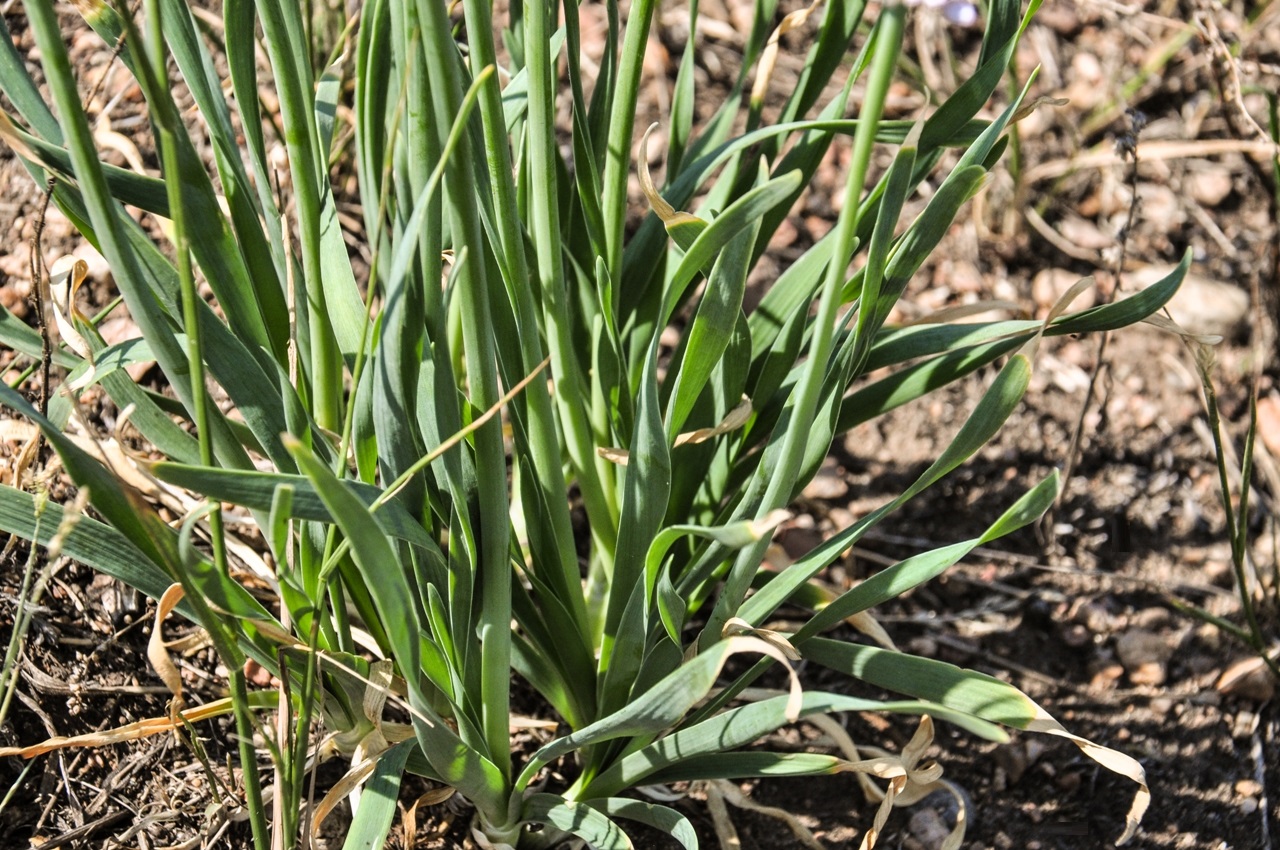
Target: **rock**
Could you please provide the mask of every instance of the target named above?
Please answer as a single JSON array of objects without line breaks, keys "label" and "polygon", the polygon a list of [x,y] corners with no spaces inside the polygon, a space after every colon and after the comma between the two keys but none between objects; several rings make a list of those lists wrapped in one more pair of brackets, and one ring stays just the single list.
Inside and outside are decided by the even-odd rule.
[{"label": "rock", "polygon": [[0,256],[0,306],[12,313],[19,318],[25,318],[29,307],[29,299],[31,292],[29,272],[27,268],[28,256],[19,256],[14,254]]},{"label": "rock", "polygon": [[1133,668],[1143,663],[1154,661],[1165,662],[1172,655],[1172,649],[1164,638],[1159,634],[1139,628],[1133,628],[1118,637],[1116,644],[1116,651],[1120,661],[1127,668]]},{"label": "rock", "polygon": [[781,221],[770,240],[768,248],[775,250],[784,248],[793,244],[798,237],[799,231],[791,219],[787,218]]},{"label": "rock", "polygon": [[1078,51],[1072,59],[1069,69],[1064,69],[1063,76],[1067,84],[1063,92],[1055,92],[1055,96],[1065,96],[1070,102],[1070,108],[1077,114],[1083,114],[1088,112],[1101,101],[1106,92],[1106,86],[1102,84],[1106,75],[1099,60],[1087,51]]},{"label": "rock", "polygon": [[1047,749],[1043,743],[1028,738],[998,747],[993,754],[997,766],[1005,772],[1010,785],[1018,783],[1025,774],[1028,768],[1035,764]]},{"label": "rock", "polygon": [[1164,683],[1167,674],[1165,666],[1172,653],[1172,647],[1166,639],[1159,634],[1139,628],[1133,628],[1120,635],[1116,642],[1116,654],[1134,684],[1155,686]]},{"label": "rock", "polygon": [[[1032,297],[1039,311],[1047,311],[1073,286],[1081,279],[1080,275],[1065,269],[1054,268],[1042,270],[1036,274],[1032,282]],[[1072,310],[1083,310],[1095,305],[1097,297],[1096,288],[1090,287],[1078,295],[1071,305]]]},{"label": "rock", "polygon": [[1115,619],[1102,602],[1091,601],[1081,605],[1076,615],[1077,621],[1084,625],[1091,633],[1101,635],[1111,631],[1116,625]]},{"label": "rock", "polygon": [[1158,607],[1149,607],[1135,612],[1130,618],[1130,624],[1134,626],[1149,630],[1168,625],[1170,618],[1170,613],[1166,608]]},{"label": "rock", "polygon": [[1109,664],[1098,670],[1093,676],[1089,686],[1091,690],[1098,691],[1105,691],[1114,688],[1117,681],[1124,672],[1124,668],[1118,664]]},{"label": "rock", "polygon": [[1206,580],[1214,586],[1228,588],[1232,587],[1234,583],[1234,573],[1232,563],[1226,557],[1217,557],[1205,563],[1203,570],[1203,574]]},{"label": "rock", "polygon": [[1218,691],[1207,689],[1198,693],[1192,694],[1188,701],[1196,705],[1207,706],[1219,706],[1222,702],[1222,696]]},{"label": "rock", "polygon": [[[108,344],[113,344],[140,337],[141,331],[131,317],[124,315],[113,315],[99,325],[99,331]],[[127,372],[135,382],[140,381],[145,374],[154,365],[155,360],[131,363],[125,367]]]},{"label": "rock", "polygon": [[1234,782],[1234,789],[1236,793],[1243,797],[1258,796],[1263,792],[1263,787],[1260,783],[1253,779],[1242,779]]},{"label": "rock", "polygon": [[1260,719],[1259,715],[1250,711],[1239,711],[1231,721],[1231,732],[1234,739],[1242,740],[1251,738],[1258,729]]},{"label": "rock", "polygon": [[850,511],[843,507],[830,507],[827,516],[833,527],[837,530],[843,530],[848,528],[854,523],[856,518]]},{"label": "rock", "polygon": [[1063,773],[1053,784],[1063,793],[1069,795],[1075,793],[1080,786],[1083,780],[1081,773],[1077,769]]},{"label": "rock", "polygon": [[1275,458],[1280,459],[1280,396],[1274,392],[1258,400],[1257,409],[1258,435],[1267,449]]},{"label": "rock", "polygon": [[839,468],[828,460],[822,466],[812,480],[804,487],[803,494],[805,498],[816,500],[834,500],[842,498],[848,493],[848,484],[844,481]]},{"label": "rock", "polygon": [[931,850],[940,850],[948,839],[950,831],[939,813],[930,806],[919,810],[913,814],[909,821],[908,828],[911,834],[922,847]]},{"label": "rock", "polygon": [[1092,635],[1088,629],[1081,624],[1069,624],[1061,631],[1061,638],[1066,645],[1075,648],[1080,648],[1092,642]]},{"label": "rock", "polygon": [[249,682],[257,687],[264,688],[272,686],[274,680],[277,685],[280,681],[275,679],[268,670],[250,658],[246,661],[244,669],[245,675]]},{"label": "rock", "polygon": [[1260,657],[1252,656],[1231,664],[1221,675],[1215,685],[1215,689],[1222,694],[1261,703],[1267,702],[1274,696],[1276,683],[1274,676]]},{"label": "rock", "polygon": [[1064,238],[1078,247],[1086,249],[1101,250],[1111,247],[1116,241],[1114,235],[1105,233],[1094,223],[1073,214],[1066,214],[1057,224],[1057,228]]},{"label": "rock", "polygon": [[806,515],[800,515],[789,526],[785,526],[779,535],[779,542],[788,556],[794,560],[803,557],[823,542],[823,536],[816,528],[812,518]]},{"label": "rock", "polygon": [[86,263],[88,280],[104,283],[110,279],[111,273],[110,268],[105,258],[91,244],[85,243],[76,247],[72,254],[78,259],[82,259]]},{"label": "rock", "polygon": [[1167,677],[1166,665],[1160,662],[1151,661],[1141,663],[1134,669],[1130,671],[1129,678],[1134,685],[1155,687],[1164,683]]},{"label": "rock", "polygon": [[[1189,273],[1168,306],[1174,321],[1187,331],[1197,334],[1219,335],[1227,339],[1236,338],[1245,330],[1249,308],[1249,298],[1247,292],[1232,284]],[[1128,276],[1128,289],[1144,288],[1163,278],[1173,270],[1168,266],[1149,266]]]},{"label": "rock", "polygon": [[[1170,227],[1185,220],[1186,216],[1180,200],[1170,187],[1148,183],[1141,183],[1138,189],[1138,194],[1141,204],[1141,214],[1147,221],[1160,222],[1163,227]],[[1123,222],[1127,220],[1127,210],[1125,217],[1116,223],[1118,228],[1124,226]]]},{"label": "rock", "polygon": [[906,647],[909,652],[915,655],[928,658],[933,658],[937,656],[938,646],[937,641],[933,638],[927,635],[923,635],[912,638],[907,642]]},{"label": "rock", "polygon": [[1078,33],[1082,26],[1079,8],[1070,3],[1055,2],[1046,6],[1042,12],[1037,13],[1036,24],[1047,26],[1060,36],[1073,36]]},{"label": "rock", "polygon": [[934,277],[936,283],[947,288],[954,294],[966,294],[977,295],[983,292],[985,283],[982,273],[974,263],[961,259],[944,259],[938,264]]},{"label": "rock", "polygon": [[1185,183],[1187,191],[1196,202],[1204,206],[1215,207],[1227,198],[1233,188],[1232,172],[1225,167],[1212,164],[1205,168],[1192,171],[1187,175]]}]

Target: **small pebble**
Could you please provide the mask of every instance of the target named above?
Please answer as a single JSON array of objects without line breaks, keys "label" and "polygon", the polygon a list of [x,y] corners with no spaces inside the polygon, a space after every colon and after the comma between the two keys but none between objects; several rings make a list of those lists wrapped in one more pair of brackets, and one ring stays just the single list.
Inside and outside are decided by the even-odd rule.
[{"label": "small pebble", "polygon": [[[1193,273],[1189,273],[1168,305],[1168,309],[1175,322],[1192,333],[1218,335],[1231,339],[1236,337],[1246,328],[1249,308],[1249,296],[1240,286]],[[1149,286],[1166,276],[1173,268],[1165,266],[1150,266],[1129,275],[1129,285],[1135,288]],[[1151,210],[1144,208],[1145,213],[1155,218]]]},{"label": "small pebble", "polygon": [[940,850],[944,845],[949,835],[950,831],[941,817],[935,809],[930,807],[920,809],[912,815],[908,824],[911,834],[921,846],[930,850]]},{"label": "small pebble", "polygon": [[805,498],[824,501],[842,499],[848,492],[848,484],[844,481],[838,468],[834,468],[824,465],[810,482],[804,487],[803,494]]},{"label": "small pebble", "polygon": [[1261,794],[1263,790],[1263,786],[1257,781],[1253,779],[1242,779],[1235,782],[1234,787],[1235,792],[1243,797],[1256,796]]},{"label": "small pebble", "polygon": [[1167,670],[1163,663],[1152,661],[1143,663],[1129,673],[1130,680],[1134,685],[1155,687],[1164,683],[1167,677]]},{"label": "small pebble", "polygon": [[1132,628],[1117,638],[1115,646],[1117,655],[1134,684],[1156,686],[1162,684],[1167,677],[1166,664],[1172,653],[1172,647],[1163,636],[1143,629]]},{"label": "small pebble", "polygon": [[1084,625],[1076,623],[1066,626],[1062,631],[1062,639],[1065,644],[1073,648],[1080,648],[1092,642],[1092,634]]},{"label": "small pebble", "polygon": [[1233,186],[1232,174],[1229,169],[1221,167],[1193,171],[1187,175],[1186,184],[1189,193],[1196,202],[1206,206],[1216,206],[1220,203],[1231,193]]},{"label": "small pebble", "polygon": [[1170,620],[1170,613],[1166,608],[1158,607],[1148,607],[1135,612],[1130,619],[1130,623],[1134,626],[1149,630],[1157,629],[1168,624]]},{"label": "small pebble", "polygon": [[1250,738],[1257,729],[1259,721],[1258,715],[1248,711],[1240,711],[1235,717],[1232,723],[1232,734],[1235,739],[1243,739]]},{"label": "small pebble", "polygon": [[1233,663],[1222,673],[1215,685],[1216,691],[1222,694],[1259,703],[1266,703],[1274,696],[1276,683],[1274,676],[1260,657],[1252,656]]}]

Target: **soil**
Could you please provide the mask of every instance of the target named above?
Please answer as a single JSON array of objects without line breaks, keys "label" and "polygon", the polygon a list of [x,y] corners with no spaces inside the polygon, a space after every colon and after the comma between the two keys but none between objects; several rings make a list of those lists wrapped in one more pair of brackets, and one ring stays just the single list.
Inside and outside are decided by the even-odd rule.
[{"label": "soil", "polygon": [[[1145,767],[1153,798],[1134,848],[1268,848],[1280,842],[1280,716],[1267,679],[1234,690],[1220,685],[1223,672],[1250,653],[1228,634],[1181,611],[1175,601],[1242,623],[1212,442],[1190,349],[1173,333],[1141,326],[1100,338],[1046,339],[1038,352],[1033,390],[996,439],[964,467],[884,521],[828,572],[827,580],[844,586],[917,551],[979,535],[991,518],[1054,468],[1068,468],[1063,498],[1046,522],[978,550],[942,578],[874,612],[899,647],[1000,676],[1028,693],[1073,732],[1135,756]],[[1248,421],[1250,381],[1256,379],[1263,414],[1249,519],[1251,556],[1264,580],[1275,581],[1280,414],[1275,339],[1280,291],[1277,171],[1258,150],[1255,122],[1266,124],[1265,92],[1280,78],[1280,4],[1209,6],[1188,0],[1060,0],[1041,9],[1016,58],[1020,80],[1041,66],[1033,94],[1069,100],[1042,107],[1020,124],[1015,156],[959,218],[890,321],[910,320],[947,307],[999,300],[1039,316],[1079,276],[1094,275],[1098,289],[1081,298],[1123,297],[1192,249],[1198,285],[1186,287],[1172,313],[1194,332],[1222,334],[1214,368],[1228,443],[1239,453]],[[231,805],[233,736],[214,722],[182,740],[164,735],[134,743],[1,763],[0,847],[246,847],[248,830]],[[74,563],[58,561],[32,623],[17,698],[0,733],[4,745],[97,731],[166,712],[167,696],[145,658],[152,603]],[[1024,734],[995,746],[941,724],[931,753],[969,802],[966,848],[1079,848],[1112,846],[1135,788],[1056,739]],[[801,500],[801,511],[781,529],[772,557],[783,563],[905,489],[953,435],[993,374],[988,370],[845,435]],[[655,27],[644,109],[659,118],[682,51],[699,50],[700,118],[711,112],[737,69],[733,23],[749,1],[704,0],[698,36],[691,41],[680,4],[666,3]],[[757,803],[791,812],[828,848],[857,847],[875,812],[852,777],[843,775],[798,781],[768,780],[739,786]],[[0,247],[0,290],[6,308],[29,319],[29,241],[41,206],[41,192],[7,151],[0,150],[0,231],[14,236]],[[930,90],[945,94],[973,67],[975,37],[920,9],[911,24],[911,73]],[[845,148],[838,144],[758,273],[762,282],[831,226]],[[955,804],[931,798],[892,815],[880,847],[933,848],[957,815]],[[467,844],[466,807],[455,801],[420,809],[415,847],[450,848]],[[741,847],[805,847],[781,819],[730,805]],[[6,550],[0,577],[0,636],[7,641],[26,564],[43,563],[19,543]],[[842,718],[856,743],[900,750],[914,730],[910,723],[868,715]],[[202,648],[180,662],[191,701],[218,699],[225,687],[210,650]],[[66,24],[81,79],[98,79],[112,56],[69,16]],[[136,102],[122,75],[104,85],[104,100],[120,95],[115,129],[134,128],[147,158]],[[43,236],[46,258],[83,248],[68,223],[51,210]],[[718,846],[703,787],[692,787],[681,803],[708,846]],[[784,92],[803,60],[804,31],[786,36],[774,88]],[[804,723],[774,744],[830,752],[832,741]],[[902,85],[892,107],[904,116],[925,108],[921,86]],[[86,300],[103,306],[110,298],[102,270]],[[1280,635],[1276,610],[1265,610],[1262,625],[1273,645]],[[0,3],[24,49],[21,9]],[[2,449],[9,465],[20,441],[6,430]],[[811,685],[849,690],[809,669]],[[404,825],[398,820],[390,847],[405,846]],[[406,782],[406,809],[425,788]],[[638,847],[675,846],[648,833]],[[338,847],[342,818],[334,815],[330,843]]]}]

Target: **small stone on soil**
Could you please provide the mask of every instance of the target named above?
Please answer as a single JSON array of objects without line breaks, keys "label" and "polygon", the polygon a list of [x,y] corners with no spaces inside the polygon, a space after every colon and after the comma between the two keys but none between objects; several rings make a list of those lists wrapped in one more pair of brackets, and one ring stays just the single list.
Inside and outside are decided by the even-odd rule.
[{"label": "small stone on soil", "polygon": [[918,846],[927,850],[938,850],[943,847],[950,831],[941,817],[934,808],[923,808],[916,812],[910,819],[908,826],[912,837],[918,842]]},{"label": "small stone on soil", "polygon": [[[1233,284],[1190,272],[1167,307],[1174,321],[1187,331],[1198,334],[1217,334],[1229,340],[1237,337],[1246,327],[1249,309],[1249,295],[1241,288]],[[1144,288],[1163,278],[1172,271],[1172,267],[1153,265],[1129,275],[1128,285],[1133,288]]]},{"label": "small stone on soil", "polygon": [[1138,628],[1133,628],[1121,635],[1116,641],[1116,653],[1134,684],[1155,686],[1163,683],[1167,677],[1166,664],[1173,651],[1173,647],[1165,637],[1159,634]]},{"label": "small stone on soil", "polygon": [[1216,690],[1223,694],[1260,703],[1268,702],[1275,694],[1275,678],[1260,657],[1252,656],[1238,661],[1230,665],[1222,674],[1215,685]]},{"label": "small stone on soil", "polygon": [[1212,207],[1221,203],[1232,192],[1233,184],[1231,171],[1225,167],[1217,166],[1204,169],[1198,169],[1188,174],[1186,180],[1186,186],[1191,197],[1200,205]]},{"label": "small stone on soil", "polygon": [[803,497],[814,500],[834,500],[842,498],[848,493],[848,485],[842,478],[840,468],[829,462],[824,464],[815,476],[803,490]]}]

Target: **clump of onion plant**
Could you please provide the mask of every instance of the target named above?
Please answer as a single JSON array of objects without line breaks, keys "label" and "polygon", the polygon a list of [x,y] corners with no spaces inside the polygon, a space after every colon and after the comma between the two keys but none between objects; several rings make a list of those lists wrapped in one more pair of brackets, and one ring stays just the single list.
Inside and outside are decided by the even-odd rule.
[{"label": "clump of onion plant", "polygon": [[[510,18],[494,21],[487,0],[365,0],[331,56],[319,62],[302,4],[224,0],[218,27],[177,0],[76,4],[140,86],[154,134],[158,174],[104,165],[50,0],[26,0],[25,9],[53,104],[45,102],[6,29],[0,32],[0,83],[13,109],[2,135],[72,223],[104,255],[139,337],[109,346],[87,318],[71,319],[83,350],[54,346],[50,362],[63,382],[45,412],[1,386],[0,402],[38,425],[96,511],[63,536],[61,550],[137,588],[205,628],[230,676],[229,699],[185,718],[234,713],[255,846],[297,846],[340,795],[361,791],[351,839],[375,847],[388,832],[402,775],[415,772],[466,798],[484,842],[522,846],[574,835],[599,848],[629,846],[620,822],[641,821],[696,847],[691,823],[677,808],[628,795],[638,785],[857,771],[887,780],[876,831],[892,805],[931,790],[940,770],[920,760],[936,719],[999,741],[1008,727],[1071,736],[1019,690],[980,673],[853,639],[835,627],[941,573],[971,550],[1036,520],[1058,492],[1053,474],[1019,498],[979,536],[914,556],[837,595],[815,580],[879,520],[955,469],[992,436],[1023,396],[1041,336],[1117,329],[1149,315],[1172,295],[1186,269],[1124,301],[1046,320],[886,325],[893,307],[961,209],[997,166],[1032,81],[980,120],[1038,3],[990,2],[977,67],[957,90],[915,121],[882,117],[902,52],[907,6],[843,3],[778,18],[776,0],[758,1],[739,76],[711,119],[695,127],[697,41],[681,55],[665,132],[665,185],[645,182],[652,213],[634,233],[627,230],[638,93],[657,0],[608,5],[607,45],[592,86],[585,78],[577,3],[511,3]],[[950,443],[909,488],[777,573],[762,562],[772,529],[843,432],[985,366],[996,375]],[[834,144],[850,144],[841,211],[833,229],[778,275],[753,309],[744,297],[752,270]],[[754,745],[777,728],[842,712],[878,710],[923,716],[918,737],[900,756],[795,754]],[[68,434],[77,395],[97,385],[161,461],[116,452],[107,466]],[[0,488],[0,527],[45,544],[63,513],[20,488]],[[803,71],[771,121],[763,110],[783,28],[810,32]],[[335,162],[355,171],[369,271],[356,277],[330,172]],[[555,730],[535,753],[512,752],[512,683],[535,694]],[[904,696],[887,702],[807,688],[794,667],[800,658]],[[352,772],[317,809],[306,807],[309,763],[318,750],[347,753]],[[26,358],[41,357],[40,334],[2,314],[0,338]],[[196,506],[175,525],[162,521],[154,502],[163,493],[196,494]],[[1087,754],[1143,783],[1137,762],[1074,737]],[[235,546],[222,512],[230,504],[252,519],[254,544]],[[254,740],[273,760],[274,825],[263,801]],[[125,366],[155,360],[169,392],[135,384]],[[279,691],[251,691],[242,672],[250,659],[280,680]],[[786,693],[754,687],[769,667],[785,668]],[[267,600],[238,580],[247,568],[272,590]],[[929,199],[913,217],[902,210],[927,179]],[[1132,835],[1147,799],[1143,784],[1124,836]],[[870,166],[876,148],[894,154],[883,174]],[[162,225],[160,245],[129,210]],[[767,628],[785,605],[796,627]],[[669,327],[680,329],[673,353],[658,344]],[[401,706],[403,724],[383,716],[387,701]]]}]

